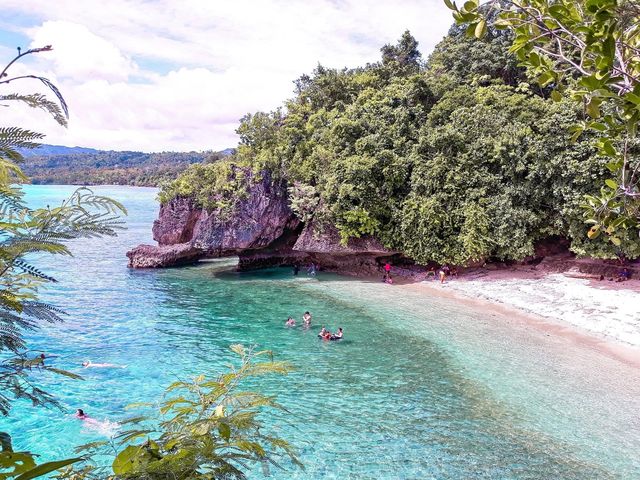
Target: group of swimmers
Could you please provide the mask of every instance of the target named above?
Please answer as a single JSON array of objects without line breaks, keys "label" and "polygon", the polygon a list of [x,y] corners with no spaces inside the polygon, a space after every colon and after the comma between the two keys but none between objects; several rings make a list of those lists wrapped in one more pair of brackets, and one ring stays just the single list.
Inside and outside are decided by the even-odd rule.
[{"label": "group of swimmers", "polygon": [[333,333],[328,330],[323,326],[322,327],[322,328],[318,335],[318,337],[324,340],[329,340],[333,341],[340,340],[343,338],[343,331],[342,327],[339,327],[337,332]]},{"label": "group of swimmers", "polygon": [[[303,315],[302,319],[303,323],[304,328],[308,328],[312,325],[311,324],[312,317],[309,311],[306,311]],[[294,327],[296,326],[296,322],[294,318],[292,317],[288,317],[287,321],[285,322],[285,326],[290,327]]]},{"label": "group of swimmers", "polygon": [[[318,336],[324,340],[339,340],[343,338],[343,331],[342,327],[338,328],[338,332],[333,333],[328,330],[323,326]],[[304,328],[308,328],[311,327],[312,316],[309,311],[306,311],[302,318]],[[285,322],[285,326],[290,327],[296,327],[296,320],[292,317],[288,317],[287,321]]]}]

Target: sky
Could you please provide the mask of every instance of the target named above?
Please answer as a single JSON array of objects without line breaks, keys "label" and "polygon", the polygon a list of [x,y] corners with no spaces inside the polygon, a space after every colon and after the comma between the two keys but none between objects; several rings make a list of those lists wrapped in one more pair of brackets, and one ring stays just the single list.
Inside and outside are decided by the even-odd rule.
[{"label": "sky", "polygon": [[[293,81],[305,73],[310,73],[319,63],[327,67],[354,67],[379,60],[381,45],[396,42],[407,28],[416,37],[425,58],[446,33],[452,22],[451,13],[441,0],[226,0],[0,0],[0,59],[4,65],[16,54],[16,47],[29,48],[53,45],[53,51],[42,53],[15,64],[8,72],[13,75],[36,74],[47,77],[59,87],[70,107],[69,128],[60,127],[43,112],[16,105],[6,108],[0,118],[0,126],[21,126],[46,134],[45,143],[119,150],[163,151],[220,150],[237,145],[236,129],[240,118],[249,112],[274,110],[293,95]],[[46,92],[36,79],[2,86],[1,93]]]}]

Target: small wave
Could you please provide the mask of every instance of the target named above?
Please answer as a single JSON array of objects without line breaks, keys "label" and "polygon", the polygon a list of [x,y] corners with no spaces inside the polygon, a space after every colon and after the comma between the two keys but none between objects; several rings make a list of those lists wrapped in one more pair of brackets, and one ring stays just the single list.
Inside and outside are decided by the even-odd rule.
[{"label": "small wave", "polygon": [[84,420],[84,429],[92,432],[96,432],[107,437],[113,437],[118,431],[121,425],[117,422],[111,421],[106,419],[101,421],[96,419],[88,418]]}]

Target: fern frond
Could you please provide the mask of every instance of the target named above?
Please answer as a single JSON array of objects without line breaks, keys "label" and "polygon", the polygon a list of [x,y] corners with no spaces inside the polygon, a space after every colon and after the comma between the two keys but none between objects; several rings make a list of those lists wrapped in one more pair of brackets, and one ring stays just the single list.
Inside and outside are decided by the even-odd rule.
[{"label": "fern frond", "polygon": [[16,94],[10,94],[6,95],[0,95],[0,101],[17,101],[22,102],[33,108],[39,108],[51,114],[58,123],[65,126],[67,121],[63,112],[63,111],[57,103],[50,100],[43,94],[30,94],[26,95]]},{"label": "fern frond", "polygon": [[17,147],[26,148],[37,148],[40,144],[37,140],[43,139],[45,135],[18,127],[0,127],[0,154],[14,160],[17,155],[18,158],[14,161],[21,161],[22,157],[16,150]]},{"label": "fern frond", "polygon": [[34,301],[28,301],[22,303],[23,309],[23,313],[28,316],[46,322],[52,323],[63,322],[61,315],[66,315],[66,312],[52,305],[46,303]]},{"label": "fern frond", "polygon": [[16,259],[13,263],[14,266],[20,269],[24,272],[35,277],[48,281],[56,283],[58,281],[53,277],[49,276],[45,274],[40,270],[24,261],[20,259]]}]

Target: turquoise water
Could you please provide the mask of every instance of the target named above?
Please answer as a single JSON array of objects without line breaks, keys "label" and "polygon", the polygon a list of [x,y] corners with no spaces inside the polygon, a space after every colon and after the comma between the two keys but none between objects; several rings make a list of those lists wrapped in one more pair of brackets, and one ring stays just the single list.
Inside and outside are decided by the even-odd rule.
[{"label": "turquoise water", "polygon": [[[41,265],[61,281],[45,297],[65,307],[70,315],[64,324],[47,326],[29,337],[33,349],[59,355],[54,365],[83,374],[84,382],[35,375],[67,407],[65,413],[17,403],[10,418],[0,420],[0,430],[10,430],[17,448],[41,453],[44,460],[70,455],[75,445],[106,437],[110,430],[87,430],[69,415],[81,407],[97,419],[114,422],[131,414],[123,408],[131,402],[155,399],[175,378],[220,371],[233,356],[227,347],[235,342],[267,348],[297,367],[289,377],[260,379],[260,389],[275,393],[292,415],[272,418],[271,429],[297,447],[306,470],[272,471],[271,478],[402,479],[640,479],[639,371],[565,338],[547,334],[508,317],[428,296],[418,290],[361,281],[330,275],[293,278],[287,268],[237,274],[230,259],[194,267],[153,271],[131,271],[126,268],[125,250],[139,243],[151,241],[150,226],[156,215],[155,190],[129,187],[100,187],[95,189],[123,201],[129,210],[128,229],[117,238],[75,242],[75,258],[43,259]],[[73,187],[29,186],[29,200],[40,205],[58,203]],[[314,336],[319,324],[345,328],[345,341],[324,343]],[[299,318],[306,309],[314,313],[314,331],[283,328],[288,315]],[[81,369],[83,360],[128,365],[125,369]],[[258,470],[250,478],[262,478]]]}]

